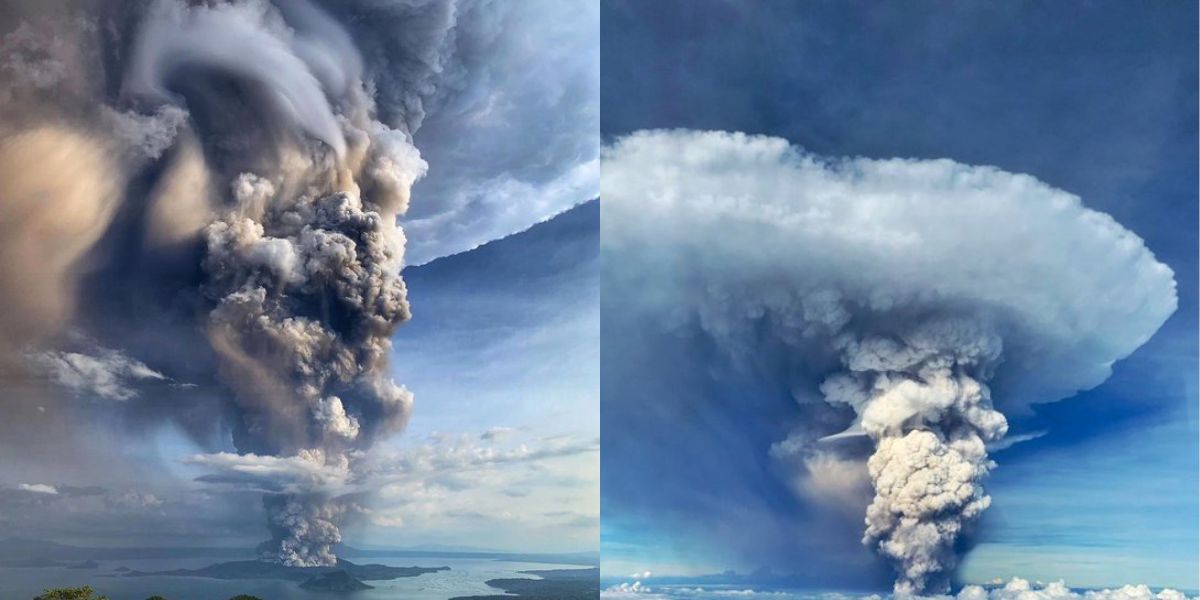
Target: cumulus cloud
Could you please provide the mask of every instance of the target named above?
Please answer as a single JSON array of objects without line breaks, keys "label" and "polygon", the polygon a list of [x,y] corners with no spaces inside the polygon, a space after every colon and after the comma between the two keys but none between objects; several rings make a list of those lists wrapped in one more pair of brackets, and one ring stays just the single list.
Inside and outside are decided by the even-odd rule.
[{"label": "cumulus cloud", "polygon": [[[806,406],[823,401],[833,413],[854,415],[845,425],[874,442],[874,451],[866,466],[874,490],[863,541],[895,564],[897,593],[946,591],[957,561],[957,543],[991,501],[981,483],[993,466],[986,447],[1003,439],[1008,427],[1004,413],[1063,398],[1104,382],[1114,364],[1148,340],[1177,306],[1173,272],[1154,258],[1141,239],[1105,215],[1086,208],[1080,198],[1023,175],[942,160],[834,159],[809,155],[780,139],[719,132],[651,131],[622,138],[604,151],[602,251],[605,265],[606,307],[671,333],[698,327],[728,363],[773,380]],[[855,485],[847,471],[814,454],[802,471],[817,491]],[[776,455],[816,452],[815,439],[834,432],[800,426]]]},{"label": "cumulus cloud", "polygon": [[976,585],[965,586],[955,597],[959,600],[1187,600],[1187,596],[1181,592],[1169,588],[1154,592],[1147,585],[1126,585],[1119,588],[1094,590],[1078,592],[1067,587],[1063,581],[1052,582],[1044,584],[1032,584],[1028,581],[1020,578],[1013,578],[1002,586],[987,588]]},{"label": "cumulus cloud", "polygon": [[624,595],[641,594],[646,594],[654,591],[650,586],[644,585],[642,581],[635,581],[633,582],[624,582],[605,588],[602,592],[602,597],[615,597]]},{"label": "cumulus cloud", "polygon": [[465,544],[475,537],[480,527],[509,532],[516,537],[550,535],[554,547],[573,549],[599,527],[599,510],[593,488],[555,481],[560,474],[576,474],[600,452],[596,439],[574,438],[529,439],[483,440],[480,434],[434,434],[422,445],[375,453],[364,459],[359,494],[354,495],[361,515],[374,528],[404,527],[409,535],[425,536],[433,532],[438,539],[460,536]]}]

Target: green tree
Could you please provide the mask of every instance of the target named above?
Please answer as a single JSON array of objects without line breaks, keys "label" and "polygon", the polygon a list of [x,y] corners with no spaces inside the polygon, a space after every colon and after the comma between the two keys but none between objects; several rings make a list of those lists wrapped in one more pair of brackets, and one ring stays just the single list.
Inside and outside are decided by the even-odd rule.
[{"label": "green tree", "polygon": [[240,594],[230,599],[231,600],[262,600],[257,597],[244,594]]},{"label": "green tree", "polygon": [[34,598],[34,600],[107,600],[106,596],[96,596],[92,587],[88,586],[83,587],[65,588],[47,589],[40,595]]}]

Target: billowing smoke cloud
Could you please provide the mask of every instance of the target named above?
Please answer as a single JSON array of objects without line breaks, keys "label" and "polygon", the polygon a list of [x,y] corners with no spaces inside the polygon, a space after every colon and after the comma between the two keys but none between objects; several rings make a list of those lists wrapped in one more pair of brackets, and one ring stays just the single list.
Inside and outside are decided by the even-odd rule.
[{"label": "billowing smoke cloud", "polygon": [[1008,433],[1004,413],[1060,399],[1104,382],[1113,364],[1142,345],[1177,307],[1173,274],[1148,251],[1141,240],[1105,215],[1085,208],[1079,198],[1022,175],[948,161],[829,159],[808,155],[779,139],[715,132],[641,132],[619,140],[604,153],[602,250],[606,266],[605,297],[646,325],[681,331],[698,326],[732,364],[777,381],[806,407],[825,405],[849,426],[844,436],[803,425],[771,450],[801,469],[800,491],[838,503],[862,487],[843,439],[866,436],[874,449],[864,468],[875,494],[866,510],[864,541],[895,565],[897,593],[946,592],[967,531],[990,503],[982,482],[994,465],[986,450]]},{"label": "billowing smoke cloud", "polygon": [[[200,481],[262,491],[271,539],[262,546],[263,557],[292,565],[332,565],[341,521],[355,506],[346,497],[364,474],[360,466],[375,442],[405,428],[414,398],[389,375],[390,336],[411,315],[404,280],[406,234],[397,223],[409,208],[412,187],[429,169],[413,138],[426,121],[437,118],[443,129],[430,142],[472,130],[471,115],[479,116],[520,82],[496,65],[522,64],[511,52],[529,50],[529,25],[513,7],[473,0],[313,2],[306,0],[152,1],[60,4],[23,7],[0,31],[3,50],[0,141],[0,293],[3,371],[50,379],[77,394],[105,400],[129,420],[146,419],[144,386],[189,386],[193,395],[220,398],[222,424],[233,447],[219,446],[189,462],[210,471]],[[504,235],[596,194],[592,191],[552,211],[539,203]],[[195,418],[159,405],[152,412],[180,421]],[[528,88],[560,98],[551,79]],[[550,181],[571,165],[542,164]],[[447,161],[472,162],[468,153],[448,154]]]},{"label": "billowing smoke cloud", "polygon": [[[263,90],[264,108],[325,143],[340,156],[345,153],[345,140],[330,103],[330,98],[338,98],[351,92],[350,81],[358,82],[358,61],[352,47],[341,46],[343,57],[322,55],[319,45],[294,34],[277,10],[267,2],[246,2],[218,5],[202,10],[189,10],[185,5],[173,2],[155,2],[141,27],[125,80],[125,91],[147,101],[170,102],[177,93],[170,88],[187,89],[186,74],[210,72],[224,74],[240,82]],[[329,20],[310,6],[306,15],[309,20]]]}]

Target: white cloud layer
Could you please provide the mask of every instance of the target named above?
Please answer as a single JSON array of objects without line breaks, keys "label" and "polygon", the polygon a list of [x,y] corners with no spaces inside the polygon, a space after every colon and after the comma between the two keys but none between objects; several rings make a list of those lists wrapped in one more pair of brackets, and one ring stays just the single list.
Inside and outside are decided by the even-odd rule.
[{"label": "white cloud layer", "polygon": [[654,587],[646,586],[640,581],[619,583],[602,590],[601,598],[609,600],[635,599],[646,600],[651,598],[663,600],[678,598],[696,599],[701,598],[742,597],[748,598],[767,597],[785,600],[881,600],[885,598],[926,598],[935,600],[1188,600],[1188,595],[1173,589],[1163,589],[1157,592],[1145,585],[1126,585],[1119,588],[1077,591],[1070,588],[1062,581],[1048,583],[1032,582],[1019,578],[1013,578],[1006,583],[998,582],[988,586],[972,585],[965,586],[955,595],[929,596],[882,596],[878,594],[861,594],[837,592],[814,592],[783,590],[761,591],[747,588],[667,586]]},{"label": "white cloud layer", "polygon": [[1002,586],[989,589],[974,585],[964,587],[957,595],[957,600],[1184,600],[1188,598],[1184,593],[1171,589],[1164,589],[1156,593],[1145,585],[1128,585],[1112,589],[1090,590],[1078,592],[1067,587],[1063,581],[1033,584],[1021,578],[1014,578]]}]

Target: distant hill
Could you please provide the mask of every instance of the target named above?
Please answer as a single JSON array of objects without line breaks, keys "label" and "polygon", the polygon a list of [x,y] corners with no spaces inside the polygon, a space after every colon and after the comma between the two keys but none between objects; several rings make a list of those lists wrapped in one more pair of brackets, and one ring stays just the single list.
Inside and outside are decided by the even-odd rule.
[{"label": "distant hill", "polygon": [[31,559],[46,559],[56,561],[83,561],[101,559],[179,558],[213,557],[246,558],[256,556],[252,548],[208,547],[135,547],[109,548],[72,546],[49,541],[14,537],[0,540],[0,563],[10,563],[14,561],[27,561]]},{"label": "distant hill", "polygon": [[22,559],[15,559],[0,561],[0,566],[22,568],[48,568],[65,566],[65,563],[49,558],[39,556],[35,557]]},{"label": "distant hill", "polygon": [[[406,279],[415,281],[441,279],[439,287],[458,285],[469,286],[488,285],[488,280],[521,281],[533,283],[559,276],[563,272],[584,265],[595,265],[599,255],[600,211],[597,199],[579,205],[518,233],[482,245],[468,252],[443,257],[420,266],[406,268],[403,273]],[[467,264],[483,264],[489,267],[482,277],[463,282],[458,275]]]},{"label": "distant hill", "polygon": [[[255,559],[258,555],[250,548],[210,547],[153,547],[119,548],[83,547],[67,545],[49,541],[20,538],[7,538],[0,541],[0,565],[89,568],[97,560],[160,558],[212,558]],[[448,547],[439,550],[434,546],[419,548],[380,548],[362,549],[340,544],[336,549],[337,556],[348,558],[380,558],[384,557],[489,559],[506,561],[599,566],[599,552],[565,553],[519,553],[462,547]],[[235,564],[239,562],[260,562],[254,559],[221,564]]]},{"label": "distant hill", "polygon": [[438,544],[426,544],[407,546],[380,546],[376,545],[365,547],[359,546],[351,547],[338,544],[335,548],[335,554],[341,554],[339,549],[343,548],[353,552],[367,552],[377,550],[419,552],[436,552],[481,553],[503,553],[506,551],[493,548],[464,545]]},{"label": "distant hill", "polygon": [[203,577],[228,580],[249,579],[269,579],[304,582],[339,571],[348,575],[353,579],[370,580],[387,580],[410,577],[446,570],[450,567],[395,567],[377,564],[358,564],[339,559],[335,567],[295,567],[267,561],[251,560],[219,563],[198,569],[180,569],[150,572],[138,571],[131,571],[124,575],[128,577],[147,576],[172,576]]}]

